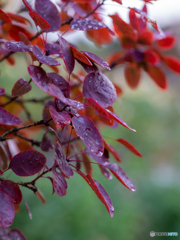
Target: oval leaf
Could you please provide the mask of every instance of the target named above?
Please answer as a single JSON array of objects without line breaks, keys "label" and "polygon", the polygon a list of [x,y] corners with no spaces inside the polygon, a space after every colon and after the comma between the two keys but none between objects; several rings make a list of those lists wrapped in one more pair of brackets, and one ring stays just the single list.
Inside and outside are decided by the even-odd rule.
[{"label": "oval leaf", "polygon": [[104,23],[100,22],[98,22],[95,18],[94,20],[82,19],[73,19],[73,21],[71,21],[70,25],[71,29],[81,30],[85,31],[86,30],[95,30],[103,28],[106,28],[106,25]]},{"label": "oval leaf", "polygon": [[163,72],[160,67],[152,66],[148,66],[148,68],[147,72],[151,78],[160,88],[164,90],[167,89],[167,82],[165,74]]},{"label": "oval leaf", "polygon": [[107,69],[110,70],[111,70],[108,63],[106,62],[98,56],[90,52],[83,51],[83,52],[88,58],[102,67]]},{"label": "oval leaf", "polygon": [[180,60],[177,58],[173,56],[167,56],[163,58],[164,62],[170,69],[176,73],[180,74]]},{"label": "oval leaf", "polygon": [[9,227],[12,223],[14,219],[15,214],[15,210],[13,202],[8,194],[0,189],[0,227],[5,228]]},{"label": "oval leaf", "polygon": [[66,195],[67,183],[63,175],[56,171],[56,169],[53,165],[52,171],[53,175],[53,188],[56,194],[60,196],[64,196]]},{"label": "oval leaf", "polygon": [[62,148],[59,142],[57,142],[55,146],[55,155],[56,161],[58,165],[60,170],[65,177],[69,177],[68,178],[73,176],[74,174],[69,164],[66,159]]},{"label": "oval leaf", "polygon": [[9,168],[10,169],[12,169],[15,174],[19,176],[31,176],[37,173],[42,170],[46,163],[46,157],[41,153],[34,150],[28,150],[21,152],[13,157],[10,163]]},{"label": "oval leaf", "polygon": [[126,64],[125,71],[125,77],[127,82],[129,86],[133,89],[137,87],[139,83],[141,74],[141,69],[135,64],[128,64],[127,66]]},{"label": "oval leaf", "polygon": [[43,136],[40,146],[43,151],[48,152],[52,150],[53,149],[53,145],[52,141],[48,138],[46,132]]},{"label": "oval leaf", "polygon": [[10,196],[14,204],[20,204],[22,200],[22,194],[20,189],[17,183],[15,183],[9,180],[6,180],[2,181],[0,185],[0,189],[6,193]]},{"label": "oval leaf", "polygon": [[66,112],[57,112],[55,108],[52,106],[50,106],[49,109],[51,116],[56,124],[58,125],[65,126],[70,124],[71,123],[71,119],[70,115]]},{"label": "oval leaf", "polygon": [[61,25],[61,21],[60,14],[57,8],[54,3],[53,3],[49,0],[36,0],[35,3],[35,8],[38,14],[44,19],[48,22],[51,27],[46,31],[49,32],[53,31],[57,31],[59,30]]},{"label": "oval leaf", "polygon": [[13,87],[12,91],[12,95],[18,97],[23,95],[29,92],[29,90],[30,92],[32,88],[31,85],[24,79],[22,78],[18,80]]},{"label": "oval leaf", "polygon": [[42,18],[39,14],[33,11],[29,12],[30,17],[32,18],[36,25],[37,26],[38,26],[43,30],[49,29],[51,27],[47,21]]},{"label": "oval leaf", "polygon": [[160,49],[165,50],[169,50],[175,46],[177,39],[173,36],[167,36],[163,38],[157,40],[157,44]]},{"label": "oval leaf", "polygon": [[9,125],[17,125],[21,123],[22,122],[21,119],[15,116],[4,109],[0,107],[0,124]]},{"label": "oval leaf", "polygon": [[7,41],[5,45],[6,49],[12,52],[27,52],[32,51],[32,45],[27,45],[23,43],[25,42],[19,41],[20,42],[12,41]]},{"label": "oval leaf", "polygon": [[15,239],[20,240],[27,240],[20,230],[18,229],[11,229],[9,233],[8,232],[8,236],[9,236],[11,240],[17,240]]},{"label": "oval leaf", "polygon": [[125,173],[117,164],[113,163],[109,164],[103,165],[108,168],[119,181],[126,187],[130,190],[132,191],[136,191],[136,188],[135,187]]},{"label": "oval leaf", "polygon": [[103,74],[100,72],[91,72],[85,77],[83,87],[83,94],[88,98],[90,97],[97,101],[102,107],[108,107],[112,105],[116,100],[117,96],[115,87],[114,86],[110,80]]},{"label": "oval leaf", "polygon": [[55,66],[57,66],[61,65],[61,63],[54,59],[50,57],[45,55],[40,48],[36,45],[34,45],[32,49],[34,55],[35,55],[39,62],[40,62],[44,64]]},{"label": "oval leaf", "polygon": [[103,140],[98,130],[92,121],[92,120],[85,116],[81,116],[77,117],[73,117],[72,119],[72,123],[75,130],[77,134],[81,139],[84,143],[87,148],[93,153],[100,157],[101,156],[103,155],[104,149],[104,145]]}]

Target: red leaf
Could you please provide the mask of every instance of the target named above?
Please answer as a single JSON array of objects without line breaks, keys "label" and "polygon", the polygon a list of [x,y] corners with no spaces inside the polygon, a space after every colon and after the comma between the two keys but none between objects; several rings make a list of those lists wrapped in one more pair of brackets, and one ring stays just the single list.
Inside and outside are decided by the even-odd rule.
[{"label": "red leaf", "polygon": [[137,33],[130,24],[127,23],[122,20],[117,13],[113,15],[110,15],[110,16],[113,20],[113,22],[115,29],[116,32],[120,37],[122,34],[134,41],[138,40],[137,39]]},{"label": "red leaf", "polygon": [[92,64],[90,60],[85,56],[83,52],[79,51],[75,48],[72,46],[70,46],[71,48],[75,59],[77,59],[82,62],[88,65],[92,66]]},{"label": "red leaf", "polygon": [[59,36],[59,41],[60,47],[62,54],[64,62],[66,66],[67,70],[69,73],[70,74],[71,74],[74,68],[75,62],[73,53],[71,48],[69,44],[64,38],[60,37]]},{"label": "red leaf", "polygon": [[108,63],[106,62],[98,56],[90,52],[83,51],[84,54],[92,61],[96,63],[102,67],[107,69],[110,70],[111,70]]},{"label": "red leaf", "polygon": [[134,11],[135,10],[130,9],[129,14],[130,24],[131,22],[132,27],[138,31],[139,27],[138,21],[139,21]]},{"label": "red leaf", "polygon": [[147,72],[151,78],[160,88],[165,90],[166,88],[167,90],[167,82],[165,74],[163,72],[160,67],[152,66],[149,65],[147,71]]},{"label": "red leaf", "polygon": [[157,52],[151,49],[150,49],[148,50],[147,50],[144,52],[145,56],[145,61],[153,65],[155,65],[159,63],[160,61],[159,55],[156,53]]},{"label": "red leaf", "polygon": [[119,139],[115,140],[123,145],[132,152],[136,155],[140,157],[142,157],[141,153],[130,143],[126,140],[121,138]]},{"label": "red leaf", "polygon": [[180,60],[177,58],[173,56],[167,56],[163,58],[164,63],[173,71],[176,73],[180,74]]},{"label": "red leaf", "polygon": [[169,50],[175,46],[177,40],[176,37],[172,36],[167,36],[163,38],[157,40],[157,44],[160,49],[165,50]]},{"label": "red leaf", "polygon": [[5,89],[4,88],[0,88],[0,95],[3,95],[5,93]]},{"label": "red leaf", "polygon": [[12,24],[11,18],[10,18],[8,14],[6,14],[0,7],[0,20],[1,20],[6,23],[11,24]]},{"label": "red leaf", "polygon": [[114,209],[113,204],[112,206],[112,202],[109,196],[106,191],[102,186],[100,183],[93,179],[92,178],[90,175],[87,175],[87,179],[88,179],[90,183],[89,185],[90,185],[92,189],[100,200],[105,206],[109,213],[111,217],[113,217]]},{"label": "red leaf", "polygon": [[114,157],[118,162],[122,162],[122,161],[117,151],[109,144],[104,140],[104,145],[106,150],[107,148],[107,152],[108,150]]},{"label": "red leaf", "polygon": [[0,227],[5,228],[9,227],[12,223],[14,219],[15,213],[14,205],[13,202],[10,197],[7,193],[1,190],[0,191]]},{"label": "red leaf", "polygon": [[14,204],[20,204],[22,200],[22,194],[20,189],[17,183],[15,183],[9,180],[5,180],[1,182],[0,187],[0,191],[3,191],[8,194],[11,198]]},{"label": "red leaf", "polygon": [[60,170],[65,177],[69,177],[68,178],[73,176],[74,174],[69,164],[66,159],[62,148],[59,142],[57,142],[55,146],[55,155],[56,161],[58,165]]},{"label": "red leaf", "polygon": [[139,82],[140,82],[141,70],[136,64],[132,63],[127,65],[126,66],[124,72],[126,80],[129,86],[133,89],[134,89],[138,86]]},{"label": "red leaf", "polygon": [[103,155],[104,149],[104,145],[103,140],[98,130],[92,121],[92,120],[85,116],[80,116],[78,117],[73,117],[72,119],[72,123],[75,130],[77,134],[81,139],[84,143],[88,150],[100,157],[101,156]]},{"label": "red leaf", "polygon": [[64,196],[66,195],[67,183],[63,175],[56,171],[56,167],[53,166],[52,170],[53,176],[53,188],[56,194],[60,196]]},{"label": "red leaf", "polygon": [[32,88],[31,85],[24,79],[22,78],[18,80],[14,85],[12,90],[12,94],[13,96],[17,96],[18,97],[23,95],[29,92],[29,90],[30,92]]},{"label": "red leaf", "polygon": [[14,52],[27,52],[32,51],[32,45],[27,45],[20,41],[20,42],[13,41],[10,41],[6,42],[5,46],[7,50]]},{"label": "red leaf", "polygon": [[53,149],[53,145],[52,141],[48,138],[46,132],[43,136],[43,138],[42,138],[40,146],[43,151],[48,152],[52,150]]},{"label": "red leaf", "polygon": [[92,98],[90,96],[88,99],[88,104],[94,108],[97,112],[99,115],[100,115],[106,120],[111,123],[112,122],[110,118],[108,113],[107,113],[106,109],[105,109]]},{"label": "red leaf", "polygon": [[26,18],[20,15],[11,13],[8,13],[8,14],[12,20],[16,21],[16,22],[24,24],[28,23],[32,26],[31,22]]},{"label": "red leaf", "polygon": [[92,167],[88,156],[84,153],[82,153],[82,158],[85,170],[86,174],[88,174],[92,176]]},{"label": "red leaf", "polygon": [[114,1],[122,5],[122,0],[111,0]]},{"label": "red leaf", "polygon": [[134,132],[136,132],[136,130],[129,127],[123,120],[119,118],[119,116],[112,112],[108,109],[107,110],[107,111],[110,117],[112,118],[123,126]]},{"label": "red leaf", "polygon": [[42,18],[46,20],[51,27],[46,31],[48,32],[52,31],[56,31],[60,29],[61,23],[61,21],[60,14],[55,4],[49,0],[36,0],[35,3],[35,7],[37,12]]},{"label": "red leaf", "polygon": [[108,180],[112,180],[112,178],[113,178],[111,174],[104,166],[100,165],[99,166],[102,173]]},{"label": "red leaf", "polygon": [[73,19],[73,21],[71,21],[70,25],[71,29],[81,30],[85,31],[86,30],[95,30],[103,28],[106,28],[106,25],[104,23],[100,22],[98,22],[95,18],[94,20],[82,19]]},{"label": "red leaf", "polygon": [[100,72],[91,72],[85,77],[83,87],[83,93],[87,99],[88,98],[90,97],[92,98],[98,102],[102,107],[107,107],[112,106],[112,105],[116,100],[117,96],[115,87],[114,86],[110,80],[103,74]]},{"label": "red leaf", "polygon": [[33,10],[30,5],[27,1],[28,0],[22,0],[28,11],[33,11]]},{"label": "red leaf", "polygon": [[41,153],[34,150],[27,150],[22,152],[21,152],[14,156],[11,161],[9,167],[9,169],[12,169],[15,174],[19,176],[31,176],[41,171],[44,166],[45,166],[46,162],[46,157]]},{"label": "red leaf", "polygon": [[42,18],[39,14],[33,11],[30,11],[29,14],[30,16],[34,21],[36,25],[37,26],[38,26],[43,30],[49,29],[51,27],[47,21]]},{"label": "red leaf", "polygon": [[108,168],[119,181],[126,187],[130,190],[132,191],[136,191],[136,188],[135,187],[125,173],[117,164],[113,163],[109,164],[103,165]]},{"label": "red leaf", "polygon": [[56,124],[58,125],[65,126],[70,124],[71,123],[71,119],[70,115],[66,112],[57,112],[55,108],[52,106],[50,106],[49,109],[51,116]]},{"label": "red leaf", "polygon": [[38,46],[34,45],[32,49],[34,55],[35,55],[39,62],[43,63],[44,64],[55,66],[57,66],[61,65],[61,63],[54,59],[48,56],[46,56]]},{"label": "red leaf", "polygon": [[10,113],[4,109],[2,108],[0,108],[0,124],[9,125],[17,125],[21,123],[22,122],[21,119]]},{"label": "red leaf", "polygon": [[140,44],[147,45],[152,45],[154,38],[154,34],[153,32],[146,29],[146,30],[140,32],[138,36],[138,41]]}]

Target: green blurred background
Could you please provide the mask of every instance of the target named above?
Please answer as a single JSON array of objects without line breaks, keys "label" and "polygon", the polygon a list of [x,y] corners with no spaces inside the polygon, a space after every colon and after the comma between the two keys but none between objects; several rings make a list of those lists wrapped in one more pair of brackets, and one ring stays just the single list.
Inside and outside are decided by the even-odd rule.
[{"label": "green blurred background", "polygon": [[[107,75],[111,80],[120,84],[124,91],[123,96],[119,99],[115,105],[116,112],[128,125],[137,130],[136,134],[120,126],[116,129],[106,128],[101,129],[103,136],[107,136],[113,138],[124,138],[131,142],[143,155],[143,158],[138,158],[122,146],[117,143],[109,141],[118,151],[123,161],[120,165],[137,188],[137,192],[132,192],[127,189],[116,179],[109,181],[102,176],[97,166],[94,166],[93,178],[100,182],[111,197],[115,210],[114,216],[112,219],[105,208],[88,185],[81,177],[76,175],[72,178],[67,180],[68,184],[67,194],[64,198],[52,194],[52,187],[49,180],[43,179],[38,181],[38,186],[45,196],[47,203],[43,206],[36,196],[28,190],[23,188],[23,194],[30,207],[34,219],[30,220],[23,203],[21,203],[21,211],[16,214],[12,227],[20,228],[25,235],[30,240],[86,240],[141,240],[150,239],[150,231],[161,232],[180,232],[180,173],[180,120],[180,100],[179,93],[180,87],[179,76],[171,75],[167,72],[169,79],[169,87],[168,91],[162,92],[144,73],[139,88],[133,91],[128,88],[125,82],[123,72],[123,68],[117,68]],[[15,82],[21,77],[29,79],[27,72],[27,67],[22,54],[17,55],[17,63],[15,67],[9,67],[3,62],[0,67],[1,71],[0,80],[1,87],[8,88],[7,93],[10,92]],[[102,56],[108,55],[110,51],[117,51],[117,45],[115,44],[112,49],[107,48],[99,50],[91,47],[91,49],[81,43],[81,50],[89,50]],[[41,120],[41,105],[28,104],[28,107],[33,113],[34,120]],[[40,97],[42,93],[33,84],[33,91],[27,94],[27,98],[34,97]],[[49,158],[53,158],[53,154],[48,155]]]}]

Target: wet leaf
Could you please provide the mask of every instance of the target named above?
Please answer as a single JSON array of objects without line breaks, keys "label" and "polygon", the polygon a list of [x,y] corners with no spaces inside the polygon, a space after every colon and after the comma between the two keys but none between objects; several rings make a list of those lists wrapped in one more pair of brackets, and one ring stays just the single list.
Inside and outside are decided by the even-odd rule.
[{"label": "wet leaf", "polygon": [[79,61],[91,66],[92,66],[92,65],[91,61],[87,58],[83,52],[77,50],[75,47],[71,46],[70,45],[71,48],[75,59],[78,59]]},{"label": "wet leaf", "polygon": [[8,236],[9,236],[11,240],[27,240],[20,230],[18,229],[11,229],[9,233],[8,232]]},{"label": "wet leaf", "polygon": [[105,167],[101,165],[99,165],[100,169],[102,173],[108,180],[112,180],[112,178],[113,178],[111,174],[106,168],[107,167]]},{"label": "wet leaf", "polygon": [[103,59],[96,55],[90,52],[84,51],[83,52],[89,59],[102,67],[107,69],[110,70],[111,70],[108,63],[103,60]]},{"label": "wet leaf", "polygon": [[30,92],[32,88],[31,85],[24,79],[22,78],[18,80],[14,85],[12,91],[12,96],[16,96],[18,97],[23,95],[29,92],[29,90]]},{"label": "wet leaf", "polygon": [[136,191],[136,188],[135,187],[125,173],[117,164],[113,163],[109,164],[106,164],[105,167],[107,167],[120,182],[126,187],[130,190],[132,191]]},{"label": "wet leaf", "polygon": [[53,187],[56,194],[60,196],[64,196],[66,195],[67,183],[63,175],[56,171],[56,167],[53,166],[52,170],[53,176]]},{"label": "wet leaf", "polygon": [[32,45],[27,45],[20,41],[19,42],[13,41],[7,41],[5,45],[6,49],[13,52],[27,52],[32,51]]},{"label": "wet leaf", "polygon": [[111,106],[115,102],[117,97],[116,90],[114,86],[110,80],[103,74],[100,72],[91,72],[85,77],[83,87],[83,93],[87,99],[88,98],[90,97],[98,102],[102,107],[106,107]]},{"label": "wet leaf", "polygon": [[99,23],[96,19],[92,20],[85,19],[79,18],[81,19],[73,19],[70,24],[71,29],[81,30],[85,31],[86,30],[95,30],[103,28],[106,28],[106,25],[104,23],[100,22]]},{"label": "wet leaf", "polygon": [[75,130],[77,134],[81,139],[84,143],[88,150],[100,157],[101,156],[103,155],[104,149],[104,145],[103,140],[98,130],[92,121],[92,120],[85,116],[80,116],[78,117],[73,117],[72,119],[72,123]]},{"label": "wet leaf", "polygon": [[57,31],[59,30],[61,25],[61,21],[60,14],[57,8],[54,3],[49,0],[36,0],[35,3],[35,8],[38,14],[44,19],[48,22],[51,27],[46,31],[48,32]]},{"label": "wet leaf", "polygon": [[106,163],[109,163],[109,155],[106,149],[105,148],[102,156],[98,156],[95,154],[91,152],[89,152],[88,148],[85,148],[85,153],[91,158],[100,164],[102,164],[102,165]]},{"label": "wet leaf", "polygon": [[71,74],[74,68],[75,62],[74,56],[71,48],[69,44],[64,38],[60,37],[59,38],[59,42],[62,55],[63,59],[67,69],[68,73]]},{"label": "wet leaf", "polygon": [[22,194],[20,189],[17,183],[15,183],[9,180],[5,180],[1,182],[0,187],[0,191],[3,191],[9,195],[12,200],[14,204],[20,204],[22,200]]},{"label": "wet leaf", "polygon": [[0,189],[0,227],[5,228],[9,227],[12,223],[14,219],[15,214],[15,210],[13,202],[11,199],[11,197],[5,192]]},{"label": "wet leaf", "polygon": [[55,146],[55,155],[56,161],[62,174],[66,177],[68,177],[68,178],[73,176],[74,174],[69,164],[66,159],[62,148],[59,142],[57,142]]},{"label": "wet leaf", "polygon": [[48,138],[46,132],[43,136],[43,138],[42,138],[40,146],[43,151],[48,152],[52,150],[53,149],[53,145],[52,141]]},{"label": "wet leaf", "polygon": [[4,109],[0,107],[0,124],[9,125],[17,125],[21,123],[22,122],[21,119],[15,116]]},{"label": "wet leaf", "polygon": [[12,169],[15,174],[19,176],[31,176],[37,173],[42,170],[46,163],[46,157],[41,153],[34,150],[28,150],[21,152],[14,156],[11,161],[9,167],[9,169]]},{"label": "wet leaf", "polygon": [[32,49],[34,55],[35,55],[39,62],[43,63],[44,64],[55,66],[57,66],[61,65],[61,63],[54,59],[48,56],[46,56],[38,46],[34,45]]},{"label": "wet leaf", "polygon": [[70,115],[66,112],[57,112],[55,108],[52,106],[50,106],[49,109],[51,116],[56,124],[58,125],[65,126],[70,124],[71,123],[71,119]]},{"label": "wet leaf", "polygon": [[30,11],[29,14],[31,18],[32,18],[36,25],[37,26],[38,26],[43,30],[49,29],[51,27],[47,21],[42,18],[39,14],[33,11]]}]

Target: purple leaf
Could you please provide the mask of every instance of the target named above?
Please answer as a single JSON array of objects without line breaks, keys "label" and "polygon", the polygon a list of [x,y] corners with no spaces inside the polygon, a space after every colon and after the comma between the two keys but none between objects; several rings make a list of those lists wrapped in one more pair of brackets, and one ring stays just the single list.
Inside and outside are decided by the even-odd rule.
[{"label": "purple leaf", "polygon": [[93,62],[91,66],[86,64],[85,63],[80,61],[80,60],[77,59],[77,61],[84,69],[87,73],[89,73],[99,71],[98,67],[97,67]]},{"label": "purple leaf", "polygon": [[102,156],[98,156],[95,154],[91,152],[90,151],[89,153],[87,148],[85,148],[85,151],[88,156],[100,164],[102,164],[102,165],[106,163],[109,163],[109,156],[107,156],[108,154],[107,155],[107,151],[108,150],[104,149],[104,152]]},{"label": "purple leaf", "polygon": [[27,240],[20,230],[18,229],[14,229],[10,230],[10,232],[8,234],[8,235],[10,238],[10,240]]},{"label": "purple leaf", "polygon": [[51,27],[47,21],[42,18],[39,14],[33,11],[30,11],[29,14],[30,16],[34,21],[36,25],[37,26],[38,26],[43,30],[49,29]]},{"label": "purple leaf", "polygon": [[71,106],[77,109],[82,110],[84,109],[84,104],[75,100],[69,99],[64,97],[64,96],[61,90],[56,86],[52,84],[48,84],[48,93],[53,96],[57,98],[61,101],[67,105]]},{"label": "purple leaf", "polygon": [[17,125],[21,123],[22,122],[21,119],[13,115],[4,109],[0,107],[0,124],[9,125]]},{"label": "purple leaf", "polygon": [[35,55],[39,62],[40,62],[44,64],[55,66],[57,66],[61,65],[61,63],[54,59],[50,57],[45,55],[40,48],[36,45],[34,45],[32,49],[34,55]]},{"label": "purple leaf", "polygon": [[48,22],[51,27],[51,28],[46,31],[48,32],[57,31],[59,30],[61,25],[61,21],[60,14],[56,6],[49,0],[36,0],[35,3],[35,8],[38,14],[42,17]]},{"label": "purple leaf", "polygon": [[68,177],[68,178],[73,176],[74,174],[69,164],[66,159],[62,148],[59,142],[57,142],[55,146],[55,155],[56,161],[62,174],[66,177]]},{"label": "purple leaf", "polygon": [[59,43],[56,43],[56,42],[52,44],[50,43],[46,43],[45,46],[47,54],[48,55],[55,55],[61,58],[62,58],[62,56]]},{"label": "purple leaf", "polygon": [[100,165],[99,166],[102,173],[108,180],[112,180],[112,175],[111,174],[104,166]]},{"label": "purple leaf", "polygon": [[33,81],[37,86],[38,87],[46,93],[48,93],[49,95],[48,89],[48,85],[49,83],[54,84],[53,80],[49,77],[47,75],[45,71],[45,70],[40,67],[35,66],[31,65],[29,65],[28,68],[29,75],[30,75]]},{"label": "purple leaf", "polygon": [[12,91],[12,96],[16,96],[18,97],[23,95],[29,92],[29,90],[30,92],[32,88],[31,85],[24,79],[22,78],[18,80],[14,85]]},{"label": "purple leaf", "polygon": [[136,191],[136,188],[135,187],[125,173],[117,164],[113,163],[109,164],[105,164],[104,166],[108,168],[119,181],[126,187],[130,190],[132,191]]},{"label": "purple leaf", "polygon": [[102,107],[107,107],[112,106],[112,105],[116,100],[117,96],[115,87],[114,86],[110,80],[103,74],[100,72],[91,72],[85,77],[83,87],[83,92],[85,96],[85,97],[89,98],[90,97],[97,101]]},{"label": "purple leaf", "polygon": [[27,45],[20,41],[19,42],[13,41],[7,41],[5,45],[6,49],[12,52],[27,52],[32,51],[32,45]]},{"label": "purple leaf", "polygon": [[50,106],[49,109],[51,116],[56,124],[58,125],[65,126],[70,124],[71,123],[71,119],[70,115],[66,112],[57,112],[55,108],[52,106]]},{"label": "purple leaf", "polygon": [[71,74],[74,68],[75,62],[74,56],[71,48],[69,44],[64,38],[60,37],[59,36],[59,41],[60,47],[64,62],[66,66],[68,73]]},{"label": "purple leaf", "polygon": [[98,56],[90,52],[83,51],[84,54],[92,61],[96,63],[102,67],[107,69],[110,70],[111,70],[108,63],[106,62]]},{"label": "purple leaf", "polygon": [[53,145],[52,141],[48,138],[46,132],[43,136],[40,146],[43,151],[48,152],[52,150],[53,149]]},{"label": "purple leaf", "polygon": [[0,95],[3,95],[5,93],[5,89],[4,88],[0,88]]},{"label": "purple leaf", "polygon": [[122,125],[130,130],[134,132],[136,132],[136,130],[129,127],[123,120],[119,118],[119,116],[112,112],[108,109],[105,110],[108,112],[109,116]]},{"label": "purple leaf", "polygon": [[99,22],[96,20],[80,19],[73,19],[75,20],[71,21],[70,25],[71,29],[81,30],[85,31],[86,30],[94,30],[104,28],[106,28],[106,25],[104,23],[100,22]]},{"label": "purple leaf", "polygon": [[5,180],[1,182],[0,187],[0,191],[3,191],[8,194],[11,198],[14,204],[20,204],[22,200],[22,194],[20,189],[17,183],[15,183],[9,180]]},{"label": "purple leaf", "polygon": [[63,175],[56,171],[56,167],[53,166],[52,170],[53,176],[53,187],[56,194],[60,196],[64,196],[66,195],[67,183]]},{"label": "purple leaf", "polygon": [[70,96],[70,90],[71,90],[69,82],[61,76],[59,74],[55,73],[51,72],[53,73],[47,73],[47,77],[48,75],[53,81],[56,86],[58,86],[58,87],[63,93],[66,98],[69,98]]},{"label": "purple leaf", "polygon": [[104,151],[104,145],[103,140],[98,130],[92,121],[92,120],[85,116],[80,116],[78,117],[73,117],[72,119],[72,123],[75,130],[77,134],[81,139],[84,143],[88,150],[93,153],[100,157],[103,155]]},{"label": "purple leaf", "polygon": [[14,156],[11,161],[9,167],[9,169],[12,169],[15,174],[19,176],[31,176],[37,173],[42,170],[46,163],[46,157],[41,153],[34,150],[28,150],[21,152]]},{"label": "purple leaf", "polygon": [[5,228],[9,227],[12,223],[14,219],[15,213],[14,205],[13,202],[8,194],[0,189],[0,227]]}]

